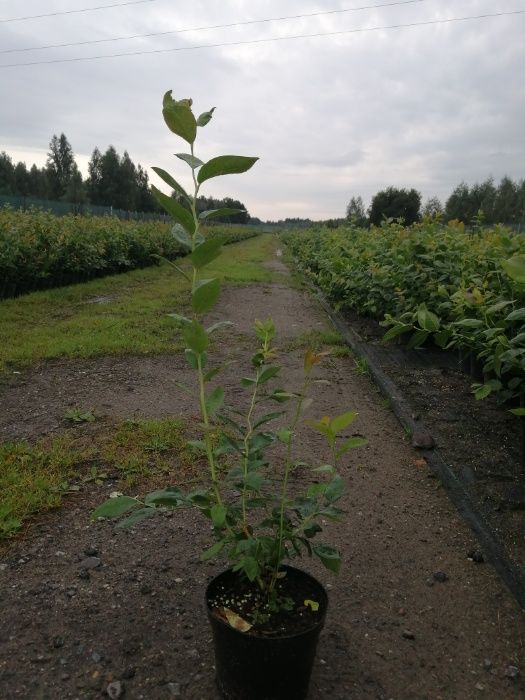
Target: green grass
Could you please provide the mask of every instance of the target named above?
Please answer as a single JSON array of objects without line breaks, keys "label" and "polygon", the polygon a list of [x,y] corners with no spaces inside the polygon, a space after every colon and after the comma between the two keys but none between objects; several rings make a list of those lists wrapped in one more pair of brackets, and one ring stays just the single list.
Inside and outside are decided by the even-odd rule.
[{"label": "green grass", "polygon": [[[65,357],[85,358],[113,354],[144,354],[180,351],[177,326],[167,315],[172,312],[183,313],[188,310],[190,297],[187,283],[170,265],[164,264],[159,267],[149,268],[44,292],[38,292],[0,302],[0,370],[20,368],[42,360]],[[252,282],[272,282],[274,274],[261,264],[272,252],[276,244],[276,237],[268,234],[226,246],[221,256],[208,267],[207,275],[219,277],[225,284],[243,285]],[[184,259],[179,263],[184,266]]]},{"label": "green grass", "polygon": [[355,369],[356,373],[362,376],[370,376],[370,372],[367,360],[361,357],[357,357],[354,361],[355,365]]},{"label": "green grass", "polygon": [[58,438],[47,448],[42,444],[31,446],[24,442],[13,442],[0,444],[0,492],[2,496],[0,506],[0,540],[8,537],[20,529],[24,521],[35,513],[51,509],[60,505],[65,483],[74,473],[76,458],[69,448],[70,444],[68,438]]},{"label": "green grass", "polygon": [[64,495],[80,491],[90,484],[103,485],[110,475],[118,474],[121,488],[131,487],[141,480],[154,488],[164,486],[167,479],[173,486],[199,479],[201,464],[187,445],[188,427],[181,419],[166,418],[157,420],[130,420],[117,423],[110,422],[96,426],[92,424],[88,431],[78,428],[70,430],[60,436],[31,445],[24,441],[0,444],[0,542],[17,533],[32,516],[60,506]]},{"label": "green grass", "polygon": [[320,330],[311,330],[301,334],[292,339],[285,347],[286,351],[291,351],[299,349],[310,349],[317,352],[329,348],[332,356],[337,357],[347,357],[352,356],[352,352],[338,332],[334,330],[318,331]]}]

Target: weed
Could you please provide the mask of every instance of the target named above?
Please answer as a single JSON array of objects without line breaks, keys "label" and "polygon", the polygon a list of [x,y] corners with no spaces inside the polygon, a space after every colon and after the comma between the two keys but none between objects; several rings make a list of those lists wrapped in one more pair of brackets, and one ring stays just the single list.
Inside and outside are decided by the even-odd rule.
[{"label": "weed", "polygon": [[362,357],[354,357],[355,370],[357,374],[364,376],[370,376],[370,371],[368,363],[366,359]]},{"label": "weed", "polygon": [[70,431],[64,435],[32,445],[23,441],[0,444],[0,541],[14,535],[32,515],[60,506],[64,496],[77,492],[91,484],[102,485],[114,471],[118,472],[123,485],[130,486],[145,478],[153,481],[168,474],[174,482],[181,483],[197,476],[200,464],[187,445],[187,430],[183,420],[168,418],[157,420],[130,420],[108,425],[100,424],[94,432],[78,437],[78,433]]},{"label": "weed", "polygon": [[85,483],[94,483],[99,486],[103,484],[108,478],[107,472],[103,471],[96,466],[92,466],[88,474],[81,479]]},{"label": "weed", "polygon": [[170,449],[170,445],[158,437],[154,437],[152,440],[144,445],[144,450],[154,452],[164,452]]},{"label": "weed", "polygon": [[75,408],[67,411],[64,416],[65,419],[73,423],[94,422],[96,418],[93,412],[88,410],[88,411],[79,408]]},{"label": "weed", "polygon": [[67,438],[57,438],[49,445],[40,444],[32,446],[25,442],[11,442],[0,444],[0,539],[9,537],[19,530],[25,519],[38,512],[54,508],[60,505],[62,487],[67,480],[75,474],[76,457],[71,447],[71,441]]}]

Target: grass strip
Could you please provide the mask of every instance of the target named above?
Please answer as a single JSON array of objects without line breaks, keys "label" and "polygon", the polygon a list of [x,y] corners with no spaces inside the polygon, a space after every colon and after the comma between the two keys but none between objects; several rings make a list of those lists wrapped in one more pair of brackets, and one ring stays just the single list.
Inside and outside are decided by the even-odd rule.
[{"label": "grass strip", "polygon": [[[183,313],[188,312],[190,299],[187,281],[168,264],[158,266],[43,292],[37,292],[13,299],[0,301],[0,372],[14,371],[39,361],[65,357],[72,358],[83,358],[116,354],[147,354],[177,352],[181,349],[176,323],[167,315],[172,312]],[[271,282],[275,274],[261,264],[269,255],[276,244],[275,236],[266,234],[227,246],[210,267],[210,273],[224,284],[242,285],[254,282]]]},{"label": "grass strip", "polygon": [[64,496],[80,492],[87,487],[102,486],[111,478],[124,489],[145,481],[153,488],[165,486],[167,478],[172,485],[199,478],[200,463],[187,445],[188,428],[182,419],[166,418],[161,419],[128,420],[78,426],[60,435],[31,444],[25,441],[16,441],[0,444],[0,541],[5,540],[17,533],[32,516],[59,507]]}]

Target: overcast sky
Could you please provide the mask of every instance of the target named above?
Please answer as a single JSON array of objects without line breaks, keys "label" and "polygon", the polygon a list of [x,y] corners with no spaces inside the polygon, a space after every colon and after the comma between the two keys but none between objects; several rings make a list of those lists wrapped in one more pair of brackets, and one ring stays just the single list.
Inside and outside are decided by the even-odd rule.
[{"label": "overcast sky", "polygon": [[[196,152],[203,160],[226,153],[260,156],[260,160],[248,174],[209,181],[202,194],[240,198],[253,216],[269,219],[297,216],[315,219],[343,216],[350,197],[361,195],[367,205],[374,193],[387,186],[416,187],[424,198],[435,195],[444,200],[461,180],[471,183],[493,176],[498,181],[505,173],[517,180],[525,177],[525,14],[425,26],[357,32],[351,30],[525,9],[525,0],[424,0],[375,8],[206,30],[196,28],[384,4],[394,0],[178,0],[154,0],[101,10],[20,21],[1,21],[17,17],[121,3],[127,0],[1,0],[0,7],[0,145],[15,160],[44,165],[51,135],[66,133],[83,173],[94,147],[127,150],[136,164],[163,166],[189,187],[186,165],[172,156],[185,144],[167,130],[161,115],[162,94],[172,88],[174,98],[192,97],[196,114],[216,106],[215,118],[200,132]],[[22,52],[6,51],[69,42],[81,42],[184,29],[194,30],[146,38]],[[83,61],[11,67],[5,65],[154,50],[183,50]],[[191,47],[329,32],[348,32],[326,37],[293,39],[187,50]],[[151,181],[158,184],[158,178],[150,171]]]}]

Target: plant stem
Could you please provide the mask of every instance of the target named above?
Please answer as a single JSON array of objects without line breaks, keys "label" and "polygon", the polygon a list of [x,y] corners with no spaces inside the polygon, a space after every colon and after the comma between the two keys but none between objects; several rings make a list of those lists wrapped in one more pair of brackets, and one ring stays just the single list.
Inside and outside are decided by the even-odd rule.
[{"label": "plant stem", "polygon": [[[197,369],[199,385],[199,400],[201,413],[205,429],[205,433],[204,437],[207,459],[210,470],[213,491],[218,505],[224,505],[219,486],[219,482],[217,476],[217,468],[210,437],[210,428],[211,426],[206,405],[205,384],[202,360],[202,353],[197,354]],[[191,202],[191,209],[195,226],[192,238],[192,251],[196,246],[200,223],[197,214],[197,198],[200,185],[197,181],[195,174],[195,169],[193,164],[191,168],[194,187],[194,195]],[[193,265],[193,271],[192,290],[194,293],[196,285],[198,269]],[[233,534],[230,526],[225,522],[225,529],[231,534]],[[194,148],[192,142],[191,147],[191,155],[194,156]]]},{"label": "plant stem", "polygon": [[215,486],[217,483],[217,473],[213,452],[209,435],[210,424],[209,417],[206,405],[205,394],[205,386],[201,355],[197,355],[198,367],[199,391],[199,398],[201,413],[205,427],[205,436],[206,454],[207,454],[212,482]]},{"label": "plant stem", "polygon": [[241,498],[242,510],[243,528],[246,532],[247,529],[247,521],[246,500],[247,492],[246,481],[248,474],[249,452],[249,441],[253,433],[252,418],[255,407],[258,388],[258,382],[262,368],[258,367],[256,375],[256,382],[252,396],[249,410],[247,416],[247,430],[244,439],[243,472],[243,488]]},{"label": "plant stem", "polygon": [[298,400],[295,415],[291,427],[291,434],[288,442],[284,476],[281,493],[280,504],[279,537],[278,552],[275,568],[270,579],[269,592],[273,591],[276,583],[280,565],[282,560],[283,548],[284,524],[284,518],[286,506],[288,482],[292,466],[292,447],[294,434],[301,414],[303,403],[307,395],[310,384],[310,374],[307,372],[301,394]]},{"label": "plant stem", "polygon": [[[193,181],[194,185],[194,194],[191,203],[191,209],[195,226],[192,238],[192,252],[195,248],[200,226],[200,222],[197,213],[197,199],[200,186],[195,175],[195,168],[192,164],[191,168]],[[197,268],[193,267],[193,272],[192,291],[195,291],[197,279]],[[190,146],[192,158],[194,156],[194,146],[192,142]]]},{"label": "plant stem", "polygon": [[253,413],[255,408],[259,385],[259,381],[264,361],[268,356],[270,344],[270,338],[266,332],[262,342],[261,352],[264,359],[262,363],[257,366],[255,384],[247,417],[247,431],[244,437],[243,477],[244,481],[243,489],[241,499],[242,506],[243,528],[246,532],[247,526],[246,498],[247,492],[246,481],[248,473],[249,441],[253,433],[252,421]]}]

